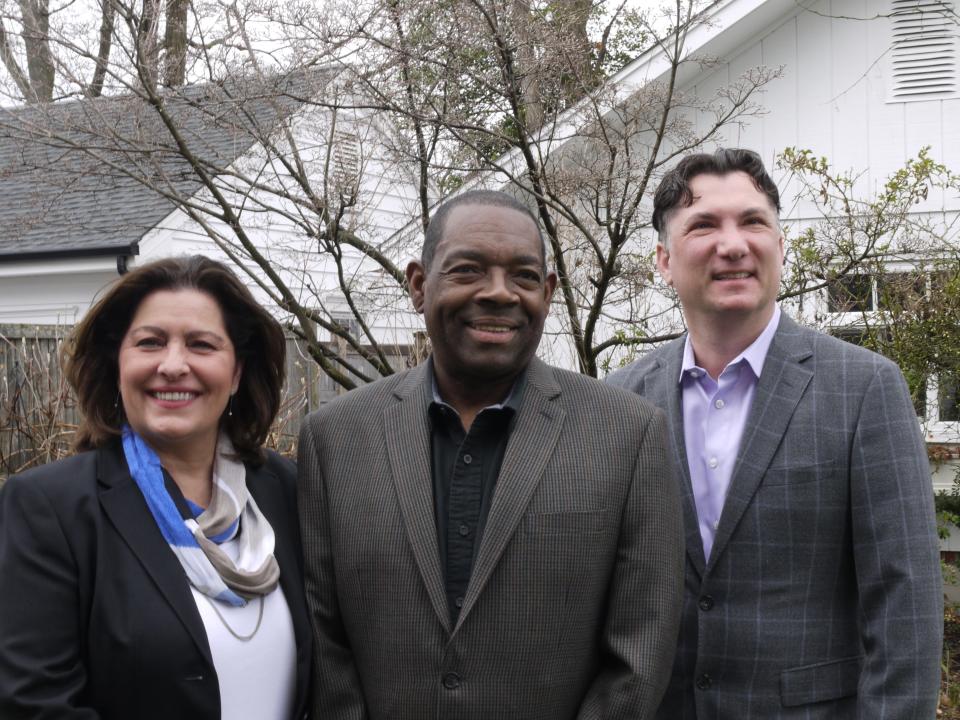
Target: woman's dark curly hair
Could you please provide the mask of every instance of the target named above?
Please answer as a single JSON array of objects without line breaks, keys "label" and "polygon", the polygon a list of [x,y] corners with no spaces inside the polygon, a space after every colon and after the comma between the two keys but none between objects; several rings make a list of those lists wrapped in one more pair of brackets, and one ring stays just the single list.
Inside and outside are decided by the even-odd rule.
[{"label": "woman's dark curly hair", "polygon": [[281,326],[254,298],[245,285],[223,264],[202,256],[163,259],[143,265],[122,276],[88,312],[72,333],[63,350],[64,372],[76,394],[83,417],[74,439],[77,451],[101,447],[119,436],[124,420],[122,403],[118,403],[119,353],[120,345],[141,302],[156,291],[190,289],[206,293],[216,301],[222,313],[226,330],[234,347],[237,361],[243,365],[241,381],[232,401],[232,414],[224,413],[220,422],[241,459],[255,463],[263,461],[262,446],[280,406],[285,372],[286,344]]}]

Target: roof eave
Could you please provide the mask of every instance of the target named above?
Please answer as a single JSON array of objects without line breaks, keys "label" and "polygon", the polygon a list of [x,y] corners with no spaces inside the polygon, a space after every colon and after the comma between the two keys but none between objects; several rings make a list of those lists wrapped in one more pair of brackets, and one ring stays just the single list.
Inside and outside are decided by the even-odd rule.
[{"label": "roof eave", "polygon": [[96,257],[126,257],[139,255],[139,242],[134,242],[128,244],[97,247],[75,248],[63,248],[11,253],[0,253],[0,264],[18,262],[46,260],[78,259]]}]

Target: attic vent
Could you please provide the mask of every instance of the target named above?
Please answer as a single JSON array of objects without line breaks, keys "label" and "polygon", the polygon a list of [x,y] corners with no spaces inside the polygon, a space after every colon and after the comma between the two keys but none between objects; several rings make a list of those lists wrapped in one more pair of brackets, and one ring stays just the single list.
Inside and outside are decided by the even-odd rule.
[{"label": "attic vent", "polygon": [[360,168],[360,145],[359,138],[355,134],[338,130],[334,134],[334,145],[331,159],[332,173],[338,185],[344,188],[354,188],[359,180]]},{"label": "attic vent", "polygon": [[958,45],[957,40],[958,24],[955,0],[891,0],[892,39],[890,101],[897,102],[957,97],[958,92]]}]

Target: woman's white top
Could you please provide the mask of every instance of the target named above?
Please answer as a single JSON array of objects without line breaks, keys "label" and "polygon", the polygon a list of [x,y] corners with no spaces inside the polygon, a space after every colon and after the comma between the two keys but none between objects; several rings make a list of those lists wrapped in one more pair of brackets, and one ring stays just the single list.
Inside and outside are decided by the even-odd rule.
[{"label": "woman's white top", "polygon": [[[260,600],[255,598],[242,607],[234,607],[207,597],[190,587],[205,628],[220,689],[221,717],[225,720],[252,718],[259,720],[288,720],[292,715],[296,689],[296,646],[291,615],[284,594],[279,586],[263,599],[263,617],[259,628],[253,637],[245,641],[235,638],[222,623],[227,622],[237,635],[248,636],[256,627],[260,609]],[[232,559],[236,559],[238,542],[235,538],[218,546]],[[209,602],[215,602],[223,621],[217,615]]]}]

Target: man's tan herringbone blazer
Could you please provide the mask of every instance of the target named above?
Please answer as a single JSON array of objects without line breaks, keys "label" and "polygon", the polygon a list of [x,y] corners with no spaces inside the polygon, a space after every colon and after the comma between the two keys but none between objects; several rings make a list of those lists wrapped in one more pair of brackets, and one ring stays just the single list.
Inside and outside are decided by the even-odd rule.
[{"label": "man's tan herringbone blazer", "polygon": [[308,599],[317,642],[313,710],[318,720],[446,720],[617,718],[636,720],[652,717],[668,678],[676,640],[680,607],[683,545],[678,495],[667,456],[663,415],[638,397],[534,360],[529,367],[521,406],[508,445],[462,610],[454,627],[449,618],[437,542],[431,474],[428,410],[431,394],[424,365],[346,394],[307,419],[301,433],[299,499]]}]

